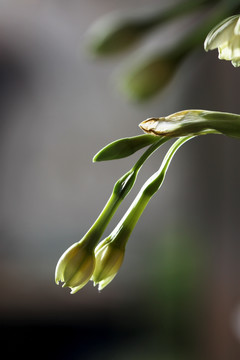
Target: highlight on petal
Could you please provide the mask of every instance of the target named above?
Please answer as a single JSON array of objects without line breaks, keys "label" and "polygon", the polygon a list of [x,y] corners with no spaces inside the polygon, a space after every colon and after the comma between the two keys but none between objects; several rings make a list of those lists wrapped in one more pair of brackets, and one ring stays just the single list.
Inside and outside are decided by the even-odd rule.
[{"label": "highlight on petal", "polygon": [[124,249],[115,245],[114,242],[109,242],[105,240],[101,241],[103,245],[99,244],[98,249],[95,251],[96,265],[91,279],[94,283],[94,285],[98,285],[99,290],[103,289],[106,286],[111,282],[116,275],[120,268],[122,264],[124,256]]},{"label": "highlight on petal", "polygon": [[204,44],[204,48],[206,51],[215,49],[219,47],[223,43],[227,42],[234,32],[235,27],[237,22],[239,18],[239,15],[235,15],[225,19],[214,27],[209,33],[206,38]]},{"label": "highlight on petal", "polygon": [[211,50],[218,48],[219,55],[219,59],[227,60],[232,62],[232,64],[236,67],[240,65],[240,15],[235,15],[226,19],[219,24],[210,31],[206,38],[204,43],[204,47],[206,51]]},{"label": "highlight on petal", "polygon": [[115,277],[117,274],[115,274],[103,280],[98,283],[98,290],[100,291],[104,289]]}]

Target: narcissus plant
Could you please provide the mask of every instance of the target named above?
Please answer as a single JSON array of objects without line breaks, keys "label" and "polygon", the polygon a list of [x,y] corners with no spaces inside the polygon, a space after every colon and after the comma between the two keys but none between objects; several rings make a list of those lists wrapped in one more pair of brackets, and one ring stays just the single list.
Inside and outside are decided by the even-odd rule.
[{"label": "narcissus plant", "polygon": [[[155,193],[160,189],[173,156],[180,147],[189,140],[197,136],[212,134],[218,134],[233,137],[240,138],[240,115],[231,113],[196,109],[190,109],[177,112],[167,116],[149,118],[140,123],[140,128],[147,134],[119,139],[107,145],[94,156],[93,162],[109,161],[127,157],[142,149],[147,148],[130,170],[125,173],[115,184],[109,199],[98,217],[92,226],[80,241],[75,243],[66,250],[60,258],[56,266],[55,279],[56,283],[62,282],[64,287],[71,288],[71,293],[75,293],[83,287],[91,280],[102,290],[115,278],[123,263],[126,245],[132,233],[144,210]],[[139,67],[134,67],[125,84],[137,97],[142,98],[150,96],[170,78],[181,60],[196,42],[196,32],[188,36],[174,51],[169,53],[167,58],[162,55]],[[240,15],[235,15],[226,19],[211,30],[206,39],[204,45],[206,51],[218,48],[220,59],[230,60],[235,67],[240,66]],[[167,152],[159,168],[143,185],[123,217],[109,235],[103,241],[101,238],[110,221],[122,202],[134,186],[138,173],[147,159],[164,144],[173,138],[177,138]],[[137,21],[135,28],[129,27],[129,23],[119,23],[114,31],[107,32],[108,36],[103,36],[100,49],[106,49],[103,51],[115,51],[115,40],[124,37],[125,31],[134,31],[133,41],[142,29]],[[197,42],[202,39],[202,31],[197,38]],[[163,74],[162,78],[155,74]]]}]

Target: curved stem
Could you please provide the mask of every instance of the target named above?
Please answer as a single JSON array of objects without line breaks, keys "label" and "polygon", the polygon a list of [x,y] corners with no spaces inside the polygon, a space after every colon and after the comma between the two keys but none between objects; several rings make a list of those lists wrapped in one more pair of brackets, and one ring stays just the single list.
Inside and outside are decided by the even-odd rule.
[{"label": "curved stem", "polygon": [[124,247],[129,237],[140,217],[147,205],[151,198],[161,186],[165,177],[165,175],[172,159],[177,150],[186,142],[196,136],[189,136],[187,137],[182,137],[175,141],[165,156],[163,161],[158,171],[149,178],[142,187],[138,194],[127,211],[118,224],[112,232],[109,237],[116,245],[120,247]]},{"label": "curved stem", "polygon": [[112,193],[102,211],[94,223],[85,235],[83,239],[87,241],[87,243],[90,248],[95,247],[107,226],[113,216],[123,200],[131,190],[136,180],[137,175],[143,164],[151,155],[155,151],[163,144],[171,138],[165,137],[160,137],[160,139],[151,145],[144,153],[132,168],[115,183]]},{"label": "curved stem", "polygon": [[143,164],[152,153],[156,150],[162,145],[170,139],[167,137],[161,137],[158,141],[152,144],[144,153],[139,159],[136,163],[132,168],[133,171],[139,171]]}]

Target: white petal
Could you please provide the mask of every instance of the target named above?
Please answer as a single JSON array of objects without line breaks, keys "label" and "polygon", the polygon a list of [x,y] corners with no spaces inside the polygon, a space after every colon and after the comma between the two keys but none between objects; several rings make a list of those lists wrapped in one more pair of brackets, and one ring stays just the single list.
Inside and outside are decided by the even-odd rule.
[{"label": "white petal", "polygon": [[240,16],[235,26],[234,30],[234,34],[236,35],[240,35]]},{"label": "white petal", "polygon": [[227,43],[223,44],[225,45],[219,46],[218,51],[219,49],[219,59],[226,60],[232,60],[232,56],[233,52],[232,51],[232,47]]},{"label": "white petal", "polygon": [[214,28],[210,31],[206,38],[204,45],[205,50],[211,50],[217,48],[228,41],[232,36],[234,33],[234,29],[238,20],[239,16],[240,15],[235,15],[231,17],[230,17],[219,24]]}]

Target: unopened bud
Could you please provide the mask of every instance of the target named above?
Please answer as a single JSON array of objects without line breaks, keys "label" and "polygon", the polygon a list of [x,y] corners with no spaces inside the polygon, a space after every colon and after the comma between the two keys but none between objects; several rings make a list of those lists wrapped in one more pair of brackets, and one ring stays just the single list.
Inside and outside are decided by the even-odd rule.
[{"label": "unopened bud", "polygon": [[147,119],[138,125],[146,133],[169,137],[179,137],[192,135],[217,134],[222,134],[233,137],[240,137],[240,115],[236,114],[203,110],[184,110],[165,117]]},{"label": "unopened bud", "polygon": [[94,272],[92,278],[94,285],[98,285],[98,289],[101,290],[111,282],[118,272],[120,268],[124,258],[125,246],[119,246],[113,241],[108,242],[106,238],[102,243],[101,242],[95,251],[96,264]]},{"label": "unopened bud", "polygon": [[94,253],[86,246],[85,242],[81,241],[70,246],[63,254],[60,258],[58,262],[56,267],[55,278],[56,283],[59,284],[59,281],[63,282],[63,287],[69,287],[72,294],[76,292],[86,285],[90,279],[92,275],[94,269],[95,263]]}]

